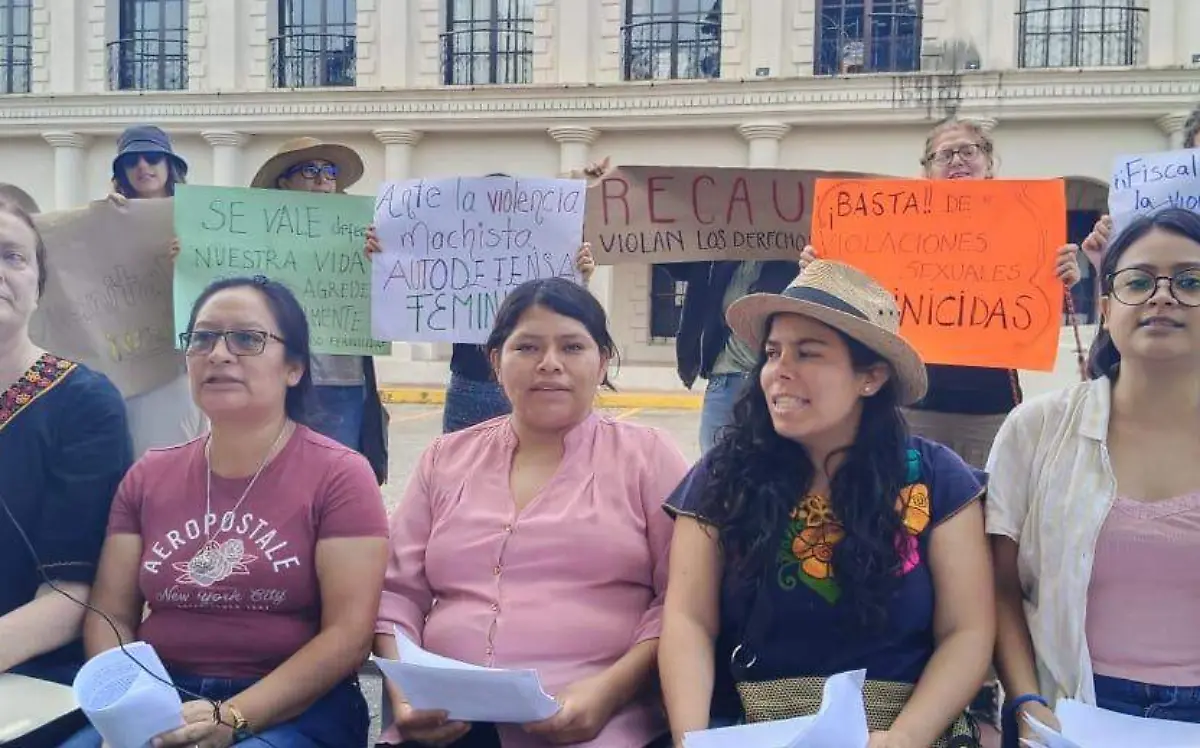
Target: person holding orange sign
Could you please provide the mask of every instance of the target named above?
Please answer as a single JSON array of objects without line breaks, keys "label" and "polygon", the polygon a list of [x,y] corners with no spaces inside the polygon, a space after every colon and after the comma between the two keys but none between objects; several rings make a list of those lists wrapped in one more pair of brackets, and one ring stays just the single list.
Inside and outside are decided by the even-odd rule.
[{"label": "person holding orange sign", "polygon": [[[1011,369],[929,364],[929,391],[923,399],[905,410],[912,432],[947,445],[975,467],[983,467],[996,433],[1007,414],[1021,401],[1022,395],[1017,372]],[[921,162],[925,177],[931,179],[992,179],[995,175],[995,145],[989,134],[974,122],[949,119],[935,126],[928,136]],[[1068,288],[1078,282],[1081,276],[1076,245],[1068,244],[1061,247],[1054,256],[1055,274]],[[801,268],[816,258],[816,250],[809,245],[801,255]]]}]

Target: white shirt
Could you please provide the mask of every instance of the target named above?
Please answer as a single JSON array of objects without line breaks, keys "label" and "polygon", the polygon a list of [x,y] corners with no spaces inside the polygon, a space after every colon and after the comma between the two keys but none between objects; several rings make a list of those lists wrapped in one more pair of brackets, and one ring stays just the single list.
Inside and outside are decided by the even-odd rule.
[{"label": "white shirt", "polygon": [[1111,404],[1111,382],[1105,377],[1032,399],[1015,408],[1000,429],[988,459],[989,487],[986,508],[987,533],[1010,538],[1019,544],[1018,568],[1041,694],[1053,703],[1060,698],[1071,698],[1095,705],[1093,671],[1085,634],[1086,611],[1095,549],[1102,526],[1116,498],[1117,488],[1106,445]]}]

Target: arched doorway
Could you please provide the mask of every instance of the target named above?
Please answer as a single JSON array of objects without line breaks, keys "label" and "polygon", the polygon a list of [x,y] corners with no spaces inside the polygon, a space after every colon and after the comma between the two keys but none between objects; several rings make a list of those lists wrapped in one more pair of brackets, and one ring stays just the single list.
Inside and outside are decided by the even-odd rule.
[{"label": "arched doorway", "polygon": [[[1109,190],[1107,184],[1089,177],[1065,177],[1067,205],[1067,231],[1069,243],[1080,244],[1088,235],[1099,218],[1107,212],[1108,194]],[[1096,270],[1081,251],[1079,259],[1083,279],[1071,290],[1078,324],[1094,324],[1097,319],[1097,301],[1099,286]]]}]

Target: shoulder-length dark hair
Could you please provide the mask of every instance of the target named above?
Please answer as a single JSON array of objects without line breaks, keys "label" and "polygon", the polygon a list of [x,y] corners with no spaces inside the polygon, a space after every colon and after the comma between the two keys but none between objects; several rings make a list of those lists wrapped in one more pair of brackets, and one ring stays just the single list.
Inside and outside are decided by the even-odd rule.
[{"label": "shoulder-length dark hair", "polygon": [[[768,575],[774,575],[786,524],[801,499],[812,487],[815,467],[806,447],[775,432],[759,377],[768,359],[762,352],[734,408],[732,424],[724,429],[718,442],[706,458],[709,479],[700,500],[699,513],[714,522],[726,560],[726,585],[740,598],[753,592]],[[844,461],[831,478],[830,506],[846,535],[834,548],[832,564],[840,590],[862,627],[875,630],[886,622],[889,598],[898,586],[901,557],[896,541],[903,522],[895,504],[907,477],[906,455],[908,430],[900,410],[895,383],[891,380],[873,396],[864,398],[861,418],[854,442],[841,451]],[[852,367],[860,372],[885,362],[875,351],[838,332],[849,348]]]},{"label": "shoulder-length dark hair", "polygon": [[[130,182],[124,169],[119,168],[114,170],[112,181],[115,191],[129,199],[139,199],[139,195]],[[177,185],[186,183],[186,178],[179,170],[171,158],[166,156],[165,161],[168,169],[165,190],[168,197],[174,197]]]},{"label": "shoulder-length dark hair", "polygon": [[[1167,208],[1149,215],[1137,217],[1111,241],[1102,258],[1099,270],[1102,296],[1109,296],[1112,290],[1112,277],[1126,251],[1135,243],[1155,229],[1200,243],[1200,216],[1184,208]],[[1121,356],[1111,336],[1102,321],[1090,349],[1088,367],[1089,376],[1093,379],[1105,377],[1115,381],[1118,375]]]},{"label": "shoulder-length dark hair", "polygon": [[303,366],[303,373],[297,384],[289,387],[285,399],[285,412],[289,418],[299,424],[308,425],[311,419],[313,388],[309,326],[304,310],[290,289],[278,282],[261,276],[253,277],[235,277],[214,281],[202,292],[193,305],[187,325],[187,331],[192,332],[199,312],[211,297],[224,290],[243,288],[251,288],[263,295],[283,338],[287,361]]},{"label": "shoulder-length dark hair", "polygon": [[[609,330],[605,310],[596,298],[584,287],[568,279],[555,277],[526,281],[510,292],[501,305],[484,348],[490,359],[496,356],[513,333],[524,313],[536,305],[580,322],[597,345],[602,355],[614,362],[618,359],[617,347]],[[602,384],[612,390],[613,388],[606,373]]]}]

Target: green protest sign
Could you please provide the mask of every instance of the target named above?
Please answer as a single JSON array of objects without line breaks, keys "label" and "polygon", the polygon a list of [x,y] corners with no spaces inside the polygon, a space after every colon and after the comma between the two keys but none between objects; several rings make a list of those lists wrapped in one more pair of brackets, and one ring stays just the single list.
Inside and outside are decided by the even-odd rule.
[{"label": "green protest sign", "polygon": [[173,287],[175,332],[185,331],[193,303],[213,280],[239,276],[265,276],[286,285],[296,294],[308,317],[313,353],[387,355],[391,345],[371,338],[370,303],[370,262],[363,254],[366,229],[373,219],[374,201],[369,197],[286,191],[180,185],[174,200],[175,230],[182,248],[175,264]]}]

